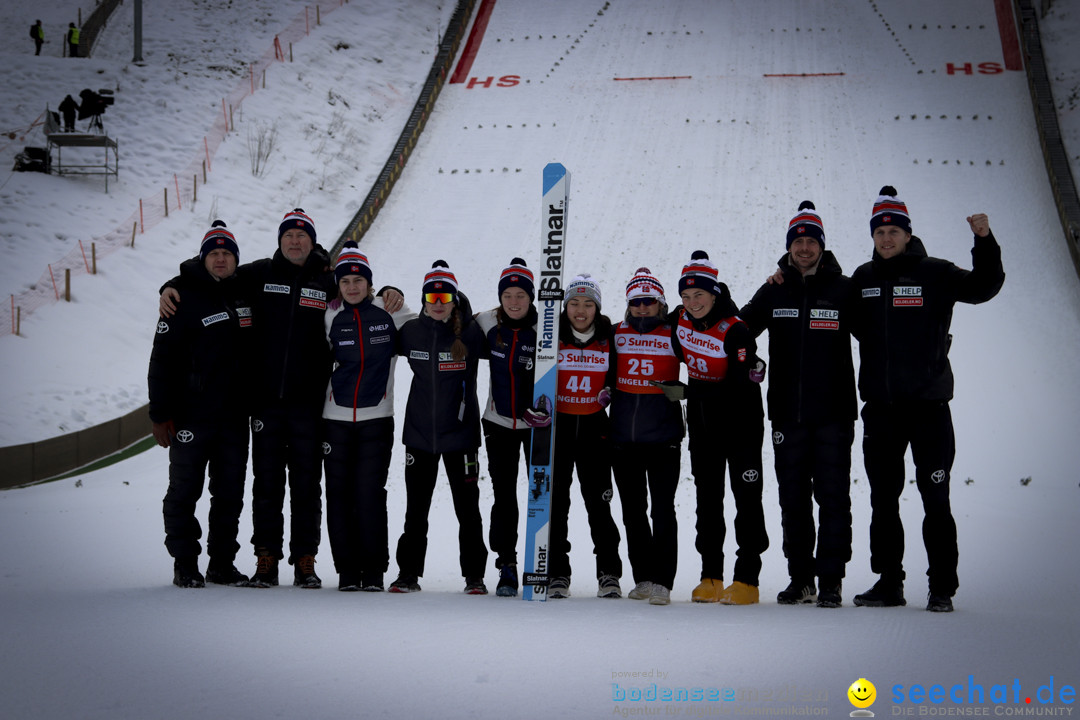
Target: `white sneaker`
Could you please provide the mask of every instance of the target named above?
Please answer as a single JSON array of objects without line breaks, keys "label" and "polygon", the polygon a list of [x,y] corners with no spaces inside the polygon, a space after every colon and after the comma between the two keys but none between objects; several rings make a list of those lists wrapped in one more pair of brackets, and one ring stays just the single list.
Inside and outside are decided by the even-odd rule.
[{"label": "white sneaker", "polygon": [[634,588],[630,590],[627,597],[631,599],[640,600],[650,599],[651,594],[654,586],[652,582],[648,581],[644,581],[636,584]]},{"label": "white sneaker", "polygon": [[556,577],[550,581],[547,591],[547,597],[550,599],[564,599],[570,597],[570,582],[569,578],[563,577]]},{"label": "white sneaker", "polygon": [[670,589],[658,584],[653,584],[649,598],[649,605],[670,605]]},{"label": "white sneaker", "polygon": [[622,593],[618,578],[612,575],[605,574],[598,577],[598,588],[597,597],[602,598],[609,598],[616,599],[622,597]]}]

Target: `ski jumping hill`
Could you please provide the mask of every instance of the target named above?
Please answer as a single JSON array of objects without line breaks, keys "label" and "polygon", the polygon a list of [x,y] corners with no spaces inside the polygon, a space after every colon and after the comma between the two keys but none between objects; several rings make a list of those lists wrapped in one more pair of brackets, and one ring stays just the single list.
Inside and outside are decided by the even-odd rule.
[{"label": "ski jumping hill", "polygon": [[[621,315],[624,284],[636,268],[647,264],[675,297],[677,273],[695,248],[708,250],[738,303],[750,298],[783,252],[786,226],[801,200],[812,199],[824,220],[827,244],[848,272],[871,256],[868,217],[881,185],[895,185],[930,253],[970,266],[967,214],[986,211],[1002,247],[1007,278],[999,296],[981,307],[958,306],[953,321],[957,449],[951,496],[960,539],[960,588],[952,615],[926,613],[920,502],[912,486],[904,492],[908,608],[853,608],[849,598],[872,584],[867,545],[870,503],[857,442],[853,452],[854,546],[840,610],[777,606],[771,599],[788,583],[768,446],[765,503],[771,546],[763,558],[761,604],[743,608],[689,603],[700,566],[694,547],[694,495],[686,453],[678,496],[680,565],[669,608],[594,597],[587,523],[575,491],[570,519],[575,596],[542,604],[461,594],[452,504],[445,482],[436,488],[422,594],[339,594],[327,546],[319,556],[324,590],[211,588],[184,593],[169,585],[171,563],[160,543],[167,454],[156,449],[80,478],[0,493],[0,605],[4,612],[0,694],[10,717],[436,717],[440,718],[825,715],[850,714],[847,688],[861,677],[877,684],[876,716],[1068,714],[1078,681],[1075,552],[1080,378],[1072,350],[1080,345],[1080,287],[1058,224],[1022,70],[1012,70],[993,3],[986,0],[784,2],[602,0],[568,3],[497,0],[458,81],[446,86],[404,173],[362,244],[378,284],[397,284],[416,307],[423,275],[434,259],[446,259],[476,309],[495,305],[497,274],[514,255],[538,268],[541,168],[558,160],[573,174],[567,231],[568,275],[587,271],[600,278],[606,314]],[[208,222],[202,205],[182,223],[165,223],[98,284],[77,303],[36,316],[15,377],[28,386],[38,365],[60,378],[95,372],[132,396],[142,392],[159,285],[194,248]],[[216,195],[249,258],[270,254],[278,218],[300,195],[324,235],[345,224],[352,199],[335,186],[316,191],[305,157],[351,162],[364,151],[385,160],[357,136],[314,154],[334,109],[324,107],[329,88],[356,105],[339,73],[348,54],[298,49],[306,66],[290,66],[284,94],[250,98],[247,116],[276,111],[289,144],[272,180],[247,179],[243,153],[223,145]],[[401,7],[352,1],[314,39],[357,44]],[[388,482],[391,538],[400,530],[404,511],[403,452],[397,445]],[[403,417],[408,369],[399,364],[397,417]],[[57,370],[55,357],[82,351],[82,364]],[[700,692],[701,700],[655,701],[665,692]],[[41,405],[62,405],[71,395],[37,392]],[[490,483],[481,478],[483,514],[491,505]],[[369,86],[406,107],[383,82]],[[396,63],[393,42],[376,56]]]}]

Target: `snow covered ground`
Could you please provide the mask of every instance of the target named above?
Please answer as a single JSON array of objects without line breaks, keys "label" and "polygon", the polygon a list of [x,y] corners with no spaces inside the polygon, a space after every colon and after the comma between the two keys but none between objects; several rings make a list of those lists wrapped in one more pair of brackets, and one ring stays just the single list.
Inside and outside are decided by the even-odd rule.
[{"label": "snow covered ground", "polygon": [[[854,551],[841,610],[776,606],[771,600],[786,583],[775,489],[767,481],[765,502],[772,546],[764,558],[761,605],[737,608],[689,604],[699,565],[693,547],[694,501],[687,456],[679,491],[680,567],[670,608],[593,598],[588,532],[579,501],[571,510],[575,598],[541,605],[460,594],[452,504],[444,484],[435,493],[425,591],[414,596],[217,588],[185,593],[172,588],[159,518],[168,458],[156,449],[99,472],[0,494],[1,698],[10,717],[391,716],[445,717],[807,714],[842,716],[852,711],[845,690],[862,676],[877,684],[879,716],[975,710],[993,716],[1073,709],[1067,690],[1080,682],[1076,509],[1080,375],[1069,349],[1080,344],[1080,289],[1053,207],[1022,72],[948,74],[947,63],[1002,63],[993,2],[897,2],[651,3],[644,0],[549,4],[499,0],[470,75],[484,82],[447,86],[408,168],[364,243],[378,283],[393,282],[414,296],[432,259],[446,258],[477,307],[494,304],[496,274],[514,254],[537,266],[540,169],[558,159],[573,173],[568,268],[600,277],[608,315],[621,313],[621,288],[634,269],[646,263],[671,287],[692,249],[708,249],[738,302],[749,297],[783,251],[783,232],[800,199],[813,198],[824,219],[829,246],[849,271],[870,256],[867,219],[880,186],[897,186],[930,253],[969,265],[966,214],[985,210],[1002,245],[1007,278],[1002,294],[986,306],[958,308],[953,322],[957,441],[952,498],[961,540],[959,610],[948,617],[925,614],[921,505],[912,487],[905,495],[909,608],[879,611],[850,607],[850,596],[872,583],[866,544],[870,505],[858,446],[853,453]],[[99,262],[99,276],[77,278],[74,303],[48,306],[23,319],[23,337],[1,337],[0,444],[33,441],[103,421],[142,404],[158,287],[196,247],[212,216],[222,216],[237,233],[243,260],[269,255],[281,214],[299,204],[314,217],[324,246],[332,243],[369,188],[412,105],[453,6],[433,0],[389,5],[354,1],[335,9],[244,104],[198,200]],[[146,3],[145,67],[132,66],[126,4],[92,60],[32,57],[15,43],[0,54],[11,70],[0,109],[0,129],[25,127],[44,106],[86,86],[119,88],[104,123],[123,141],[120,176],[106,195],[99,179],[12,174],[0,184],[0,292],[17,293],[77,240],[111,231],[195,157],[224,97],[303,3],[263,0],[223,8],[213,2]],[[1050,20],[1059,39],[1050,63],[1054,76],[1075,72],[1075,7],[1059,0]],[[267,174],[251,177],[246,129],[276,122],[281,146]],[[731,701],[633,701],[653,686],[734,692]],[[983,686],[983,703],[918,701],[916,686]],[[389,481],[391,537],[397,537],[405,509],[400,446]],[[35,19],[4,2],[0,20],[18,29]],[[329,589],[337,585],[327,547],[318,567]],[[613,78],[690,76],[681,80],[617,80]]]}]

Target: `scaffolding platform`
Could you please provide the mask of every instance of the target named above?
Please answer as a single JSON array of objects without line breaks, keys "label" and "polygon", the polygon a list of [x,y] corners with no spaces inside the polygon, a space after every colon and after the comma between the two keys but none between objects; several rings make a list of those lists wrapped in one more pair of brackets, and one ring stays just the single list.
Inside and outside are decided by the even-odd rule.
[{"label": "scaffolding platform", "polygon": [[[118,177],[118,141],[104,134],[93,133],[63,132],[53,113],[47,111],[44,132],[47,142],[47,148],[51,159],[53,147],[57,149],[56,159],[52,164],[52,171],[58,175],[103,175],[105,179],[105,190],[108,191],[108,176]],[[64,163],[62,153],[64,148],[102,148],[104,152],[103,162],[91,163],[86,162]]]}]

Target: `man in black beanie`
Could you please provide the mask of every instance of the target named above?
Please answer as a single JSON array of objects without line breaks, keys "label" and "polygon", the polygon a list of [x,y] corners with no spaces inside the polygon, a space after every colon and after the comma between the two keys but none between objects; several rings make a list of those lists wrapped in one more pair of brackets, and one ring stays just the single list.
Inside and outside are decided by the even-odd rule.
[{"label": "man in black beanie", "polygon": [[[251,306],[235,276],[239,251],[233,235],[219,219],[204,236],[198,256],[181,264],[185,302],[176,314],[158,322],[148,373],[149,411],[156,442],[169,450],[169,485],[163,504],[166,549],[174,559],[174,585],[188,588],[203,587],[206,581],[233,586],[247,585],[247,578],[234,566],[239,519],[242,510],[247,467],[249,398],[244,368],[254,330]],[[210,506],[207,551],[210,559],[205,578],[198,569],[202,531],[195,514],[197,502],[202,494],[207,467],[209,471]]]},{"label": "man in black beanie", "polygon": [[860,351],[859,391],[865,404],[862,411],[864,463],[870,485],[872,514],[870,530],[871,569],[881,577],[871,589],[854,597],[855,606],[905,606],[903,592],[904,533],[898,503],[905,483],[905,454],[910,444],[916,469],[916,482],[926,511],[922,529],[928,560],[928,611],[951,612],[957,585],[957,532],[949,501],[949,478],[955,454],[955,441],[949,403],[953,395],[953,376],[948,357],[952,311],[956,301],[975,304],[991,300],[1005,281],[1000,249],[984,213],[966,217],[974,238],[971,272],[948,261],[928,256],[921,240],[912,234],[910,216],[894,187],[884,186],[874,204],[870,225],[874,246],[872,260],[858,267],[852,277],[858,294],[855,331]]},{"label": "man in black beanie", "polygon": [[[739,314],[756,336],[768,328],[770,353],[768,411],[771,422],[783,533],[783,548],[792,582],[776,596],[779,604],[817,603],[819,607],[835,608],[841,606],[841,582],[851,556],[852,522],[850,495],[850,463],[857,409],[850,334],[855,307],[852,281],[842,271],[831,251],[826,251],[824,226],[813,203],[805,200],[789,223],[786,239],[788,252],[778,260],[780,278],[764,283]],[[815,533],[814,502],[818,505],[819,526]]]}]

